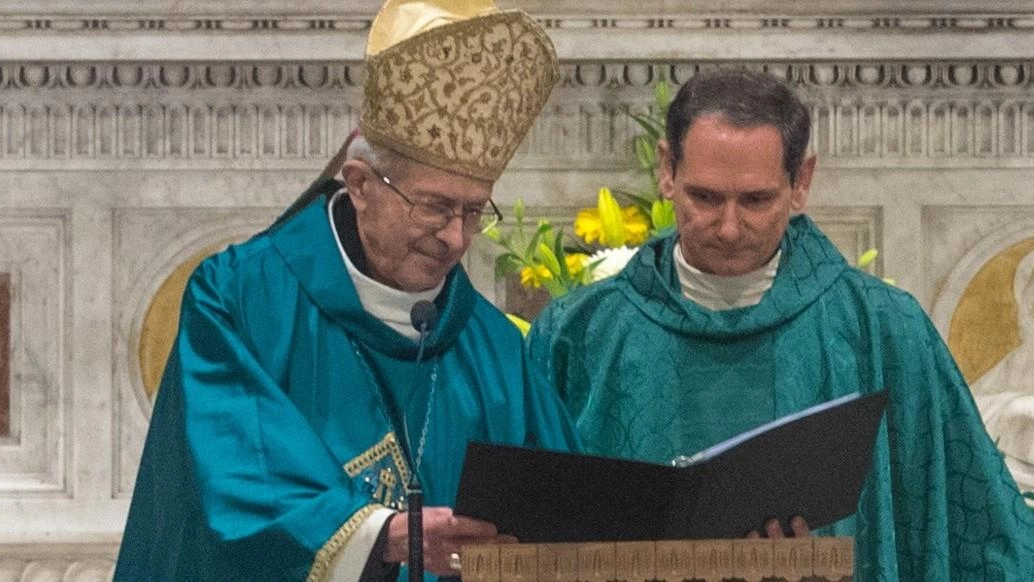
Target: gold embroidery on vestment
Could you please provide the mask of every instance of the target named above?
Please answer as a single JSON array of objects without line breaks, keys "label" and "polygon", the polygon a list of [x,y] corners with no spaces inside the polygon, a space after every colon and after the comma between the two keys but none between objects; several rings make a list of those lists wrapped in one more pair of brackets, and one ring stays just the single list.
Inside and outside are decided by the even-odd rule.
[{"label": "gold embroidery on vestment", "polygon": [[362,483],[369,491],[372,501],[389,508],[401,511],[406,509],[405,485],[409,480],[411,474],[395,433],[390,431],[382,440],[347,463],[342,467],[351,479],[361,479]]},{"label": "gold embroidery on vestment", "polygon": [[316,554],[306,582],[321,582],[328,579],[332,562],[339,552],[355,533],[363,522],[376,510],[383,507],[378,504],[372,504],[363,507],[356,512],[352,516],[324,545]]}]

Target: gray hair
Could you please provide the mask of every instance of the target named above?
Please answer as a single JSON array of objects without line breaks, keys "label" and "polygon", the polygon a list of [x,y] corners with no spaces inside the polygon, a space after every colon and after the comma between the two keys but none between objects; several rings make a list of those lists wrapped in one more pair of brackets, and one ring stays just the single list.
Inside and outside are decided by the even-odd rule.
[{"label": "gray hair", "polygon": [[361,160],[383,173],[396,177],[405,175],[409,170],[409,158],[388,148],[371,143],[363,136],[357,132],[342,144],[342,146],[325,167],[318,179],[323,180],[334,178],[338,175],[346,161],[354,159]]},{"label": "gray hair", "polygon": [[361,133],[348,146],[345,157],[346,160],[356,159],[365,162],[380,172],[398,179],[410,170],[411,160],[405,156],[383,146],[369,142]]},{"label": "gray hair", "polygon": [[347,140],[328,163],[316,181],[285,210],[277,219],[270,228],[279,225],[298,212],[318,197],[320,192],[317,186],[327,180],[334,179],[341,171],[343,164],[348,160],[355,159],[363,161],[381,172],[399,180],[406,176],[411,167],[412,160],[387,148],[370,143],[361,134],[355,133]]}]

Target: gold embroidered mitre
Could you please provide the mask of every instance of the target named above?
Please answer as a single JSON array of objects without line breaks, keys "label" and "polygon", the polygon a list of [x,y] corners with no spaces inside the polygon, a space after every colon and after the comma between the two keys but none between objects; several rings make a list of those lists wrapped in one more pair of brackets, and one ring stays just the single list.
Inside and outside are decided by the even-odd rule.
[{"label": "gold embroidered mitre", "polygon": [[372,23],[366,56],[367,75],[360,126],[365,138],[424,163],[474,178],[495,181],[516,151],[546,101],[559,75],[555,51],[545,32],[530,16],[519,10],[499,11],[490,0],[434,1],[388,0]]}]

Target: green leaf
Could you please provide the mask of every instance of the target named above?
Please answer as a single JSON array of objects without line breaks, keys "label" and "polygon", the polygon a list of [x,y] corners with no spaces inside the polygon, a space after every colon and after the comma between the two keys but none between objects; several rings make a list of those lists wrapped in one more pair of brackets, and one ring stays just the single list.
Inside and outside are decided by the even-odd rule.
[{"label": "green leaf", "polygon": [[655,87],[655,102],[660,112],[660,117],[665,118],[673,97],[672,94],[671,86],[666,80],[660,80]]},{"label": "green leaf", "polygon": [[514,205],[514,216],[517,221],[523,221],[525,214],[526,207],[524,202],[522,198],[518,198]]},{"label": "green leaf", "polygon": [[558,231],[554,241],[554,254],[557,259],[559,268],[558,272],[560,280],[567,285],[571,280],[571,276],[567,265],[566,256],[566,252],[562,244],[563,240],[562,231]]},{"label": "green leaf", "polygon": [[542,286],[550,293],[551,297],[555,298],[563,296],[568,292],[568,288],[566,287],[560,282],[554,279],[547,279],[542,281]]},{"label": "green leaf", "polygon": [[496,279],[502,279],[519,270],[523,267],[523,262],[516,254],[510,253],[505,253],[496,257],[494,266],[495,276]]},{"label": "green leaf", "polygon": [[656,198],[657,197],[650,197],[628,190],[615,188],[611,189],[612,193],[638,206],[647,214]]},{"label": "green leaf", "polygon": [[649,171],[657,166],[656,150],[652,143],[643,136],[639,135],[634,138],[634,149],[638,167],[642,171]]},{"label": "green leaf", "polygon": [[483,232],[483,235],[487,238],[497,243],[502,243],[502,236],[500,230],[495,226],[493,226]]},{"label": "green leaf", "polygon": [[534,259],[536,251],[543,237],[550,232],[552,227],[546,221],[542,221],[528,243],[524,252],[524,256],[526,260],[531,261]]},{"label": "green leaf", "polygon": [[656,141],[662,137],[664,133],[664,126],[653,117],[647,114],[630,114],[633,120],[637,122],[644,130],[649,138]]}]

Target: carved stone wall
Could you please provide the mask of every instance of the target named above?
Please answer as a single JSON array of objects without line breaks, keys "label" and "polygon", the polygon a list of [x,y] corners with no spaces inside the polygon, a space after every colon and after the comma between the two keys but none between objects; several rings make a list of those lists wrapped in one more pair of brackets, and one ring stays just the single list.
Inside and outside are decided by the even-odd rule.
[{"label": "carved stone wall", "polygon": [[[169,328],[162,318],[192,260],[263,227],[311,180],[357,122],[363,76],[362,47],[377,0],[350,3],[304,0],[290,10],[267,2],[91,2],[89,13],[77,1],[43,2],[28,15],[20,2],[0,0],[0,373],[0,545],[0,578],[98,580],[109,577],[150,412],[150,392]],[[545,23],[562,57],[563,79],[509,170],[496,186],[496,199],[505,211],[520,196],[532,214],[568,221],[604,185],[629,185],[630,139],[638,130],[627,114],[648,108],[657,80],[680,83],[702,69],[731,64],[765,69],[796,84],[815,116],[811,146],[820,158],[809,210],[849,258],[874,245],[882,251],[877,271],[894,278],[930,309],[940,330],[971,367],[973,382],[1019,345],[1019,332],[974,347],[962,306],[991,305],[1006,315],[1000,329],[1018,329],[1016,305],[978,286],[1009,287],[1034,228],[1034,68],[1034,14],[1025,3],[914,2],[904,9],[888,1],[806,3],[731,1],[693,2],[692,12],[678,2],[606,0],[586,9],[581,2],[538,0],[520,3]],[[464,261],[477,286],[500,305],[506,300],[506,287],[492,278],[493,249],[479,240]]]}]

